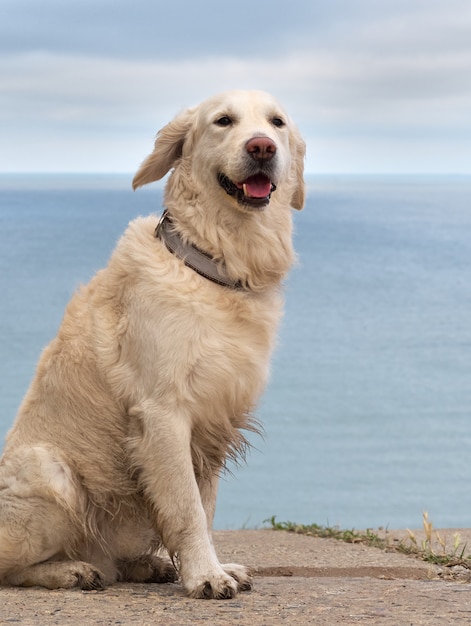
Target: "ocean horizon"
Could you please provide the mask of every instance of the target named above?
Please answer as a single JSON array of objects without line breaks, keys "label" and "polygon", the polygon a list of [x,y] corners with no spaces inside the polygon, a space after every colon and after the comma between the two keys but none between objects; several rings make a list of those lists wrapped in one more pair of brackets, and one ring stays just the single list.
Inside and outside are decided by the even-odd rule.
[{"label": "ocean horizon", "polygon": [[[304,211],[293,213],[298,261],[285,284],[286,308],[269,384],[257,414],[264,427],[264,437],[249,435],[253,446],[244,462],[222,476],[215,522],[216,529],[259,527],[269,518],[361,529],[378,527],[401,528],[421,526],[422,512],[427,509],[435,527],[471,527],[469,449],[471,437],[471,175],[308,175],[308,199]],[[0,448],[31,380],[42,348],[55,336],[66,305],[75,290],[106,263],[120,235],[135,216],[162,212],[162,183],[132,192],[132,174],[0,174],[0,347]]]}]

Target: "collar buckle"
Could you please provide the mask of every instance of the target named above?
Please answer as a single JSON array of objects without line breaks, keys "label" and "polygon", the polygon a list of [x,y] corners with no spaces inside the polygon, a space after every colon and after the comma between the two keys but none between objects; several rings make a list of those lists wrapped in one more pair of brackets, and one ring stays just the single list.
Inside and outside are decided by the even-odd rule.
[{"label": "collar buckle", "polygon": [[160,236],[162,228],[162,226],[168,215],[168,211],[169,210],[165,209],[160,218],[154,232],[155,232],[155,237],[157,238],[161,238]]}]

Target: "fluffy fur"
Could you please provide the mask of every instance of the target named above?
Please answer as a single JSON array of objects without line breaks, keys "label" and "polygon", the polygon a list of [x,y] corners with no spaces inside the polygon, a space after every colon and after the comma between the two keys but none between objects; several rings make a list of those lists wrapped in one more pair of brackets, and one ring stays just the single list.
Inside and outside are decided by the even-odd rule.
[{"label": "fluffy fur", "polygon": [[[273,97],[261,92],[226,92],[180,114],[159,132],[153,151],[135,175],[134,188],[159,179],[173,169],[166,187],[165,204],[180,235],[225,265],[228,275],[244,284],[244,290],[221,287],[200,276],[172,254],[154,234],[156,215],[132,221],[107,265],[70,301],[57,336],[42,353],[34,379],[9,434],[0,466],[0,583],[14,585],[93,589],[121,580],[161,582],[175,580],[178,574],[192,597],[227,598],[251,586],[249,574],[241,564],[220,565],[211,541],[218,477],[228,455],[237,455],[247,443],[240,431],[251,427],[251,416],[266,381],[270,356],[282,307],[280,283],[292,264],[291,208],[302,208],[304,196],[303,171],[304,143],[290,119]],[[230,196],[217,180],[222,172],[241,191],[243,181],[260,171],[277,186],[269,199]],[[254,138],[270,145],[268,156],[247,147]],[[173,560],[156,555],[164,547]]]}]

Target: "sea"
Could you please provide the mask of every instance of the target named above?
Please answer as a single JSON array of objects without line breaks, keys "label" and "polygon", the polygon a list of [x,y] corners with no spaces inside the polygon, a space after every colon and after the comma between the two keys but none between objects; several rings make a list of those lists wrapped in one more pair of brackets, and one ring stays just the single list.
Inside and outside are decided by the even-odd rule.
[{"label": "sea", "polygon": [[[264,428],[263,436],[250,435],[252,448],[238,465],[231,465],[221,479],[215,525],[217,529],[260,528],[270,519],[350,528],[419,528],[424,510],[437,528],[471,527],[471,176],[364,176],[318,175],[309,177],[306,209],[293,213],[298,261],[285,283],[286,304],[269,385],[256,413]],[[139,215],[162,212],[163,187],[159,183],[132,193],[130,175],[4,175],[0,175],[0,444],[10,426],[33,375],[42,348],[55,336],[66,304],[77,287],[105,265],[116,242],[130,220]]]}]

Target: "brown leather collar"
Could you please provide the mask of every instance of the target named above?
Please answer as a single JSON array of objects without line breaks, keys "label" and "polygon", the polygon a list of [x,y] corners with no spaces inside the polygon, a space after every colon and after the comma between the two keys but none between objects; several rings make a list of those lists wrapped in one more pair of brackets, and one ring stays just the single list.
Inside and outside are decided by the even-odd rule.
[{"label": "brown leather collar", "polygon": [[233,280],[227,275],[224,265],[215,261],[210,255],[204,252],[191,243],[183,241],[180,235],[176,229],[167,210],[165,210],[161,217],[155,230],[155,236],[163,241],[170,252],[180,259],[190,268],[207,279],[221,286],[228,287],[235,290],[243,290],[244,288],[241,282]]}]

